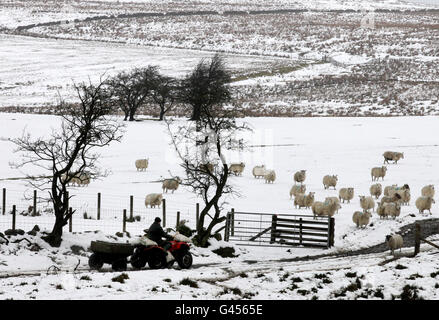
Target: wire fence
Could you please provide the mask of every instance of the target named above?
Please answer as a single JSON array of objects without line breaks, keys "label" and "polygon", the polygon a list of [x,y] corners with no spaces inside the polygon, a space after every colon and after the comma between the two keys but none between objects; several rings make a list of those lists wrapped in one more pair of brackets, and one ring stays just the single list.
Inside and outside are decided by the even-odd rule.
[{"label": "wire fence", "polygon": [[[68,227],[71,232],[100,231],[105,233],[128,232],[135,235],[141,235],[153,222],[156,217],[161,217],[163,227],[175,229],[178,222],[185,220],[187,226],[193,229],[196,227],[199,210],[199,203],[187,201],[171,201],[164,198],[159,207],[145,207],[144,198],[131,196],[127,197],[99,193],[95,194],[82,194],[70,194],[69,207],[72,208],[73,214]],[[41,196],[39,192],[32,190],[24,191],[2,188],[0,192],[0,230],[19,229],[26,231],[30,230],[37,224],[41,230],[52,230],[55,220],[53,206],[51,202]]]}]

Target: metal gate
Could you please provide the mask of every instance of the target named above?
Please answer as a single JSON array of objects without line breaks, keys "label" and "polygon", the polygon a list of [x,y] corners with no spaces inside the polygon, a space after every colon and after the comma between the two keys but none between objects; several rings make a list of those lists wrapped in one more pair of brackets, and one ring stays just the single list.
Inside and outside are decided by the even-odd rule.
[{"label": "metal gate", "polygon": [[334,245],[334,237],[335,225],[334,218],[328,217],[316,217],[309,215],[275,214],[243,212],[236,212],[232,209],[227,215],[224,240],[235,242],[239,245],[258,246],[297,246],[323,248],[328,248]]}]

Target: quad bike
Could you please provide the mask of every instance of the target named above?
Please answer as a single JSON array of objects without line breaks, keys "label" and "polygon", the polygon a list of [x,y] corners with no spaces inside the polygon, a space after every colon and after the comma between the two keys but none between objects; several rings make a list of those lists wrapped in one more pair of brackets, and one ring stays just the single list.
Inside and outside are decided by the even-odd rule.
[{"label": "quad bike", "polygon": [[[189,250],[191,246],[186,242],[173,240],[168,242],[172,245],[167,251],[160,246],[155,244],[148,245],[140,244],[135,245],[134,250],[130,260],[132,266],[137,269],[143,268],[148,262],[148,266],[152,269],[159,269],[165,267],[171,267],[176,260],[181,269],[187,269],[192,266],[193,258]],[[169,251],[173,258],[170,262],[167,258]]]}]

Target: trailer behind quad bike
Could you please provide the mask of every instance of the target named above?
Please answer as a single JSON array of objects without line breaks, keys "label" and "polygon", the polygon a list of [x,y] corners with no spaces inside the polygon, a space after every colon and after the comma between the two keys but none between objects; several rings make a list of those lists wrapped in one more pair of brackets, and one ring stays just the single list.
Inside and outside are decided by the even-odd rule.
[{"label": "trailer behind quad bike", "polygon": [[127,269],[128,257],[132,255],[134,251],[134,247],[132,244],[118,243],[109,242],[101,241],[92,241],[90,248],[93,253],[89,258],[88,262],[91,269],[99,270],[106,263],[111,264],[114,271],[123,271]]}]

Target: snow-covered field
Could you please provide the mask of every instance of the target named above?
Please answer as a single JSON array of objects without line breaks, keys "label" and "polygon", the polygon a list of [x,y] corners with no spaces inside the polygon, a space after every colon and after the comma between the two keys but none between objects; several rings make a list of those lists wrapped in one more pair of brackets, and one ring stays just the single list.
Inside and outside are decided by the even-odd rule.
[{"label": "snow-covered field", "polygon": [[[425,217],[418,214],[414,204],[423,186],[428,184],[439,185],[439,180],[435,174],[439,169],[439,144],[434,133],[439,121],[434,117],[403,117],[399,118],[251,118],[245,119],[255,130],[247,136],[250,146],[247,152],[229,155],[229,162],[244,162],[246,166],[243,177],[231,177],[242,197],[228,199],[227,209],[234,208],[238,211],[296,214],[311,214],[310,210],[294,209],[293,201],[289,199],[289,191],[293,183],[293,173],[302,169],[307,169],[306,192],[315,192],[315,199],[322,201],[328,196],[338,196],[338,189],[344,187],[355,187],[355,196],[351,204],[344,204],[336,216],[336,231],[335,246],[331,251],[352,250],[382,243],[385,235],[399,230],[401,226]],[[72,201],[72,206],[78,210],[73,222],[74,230],[79,231],[89,228],[96,230],[101,222],[103,230],[112,232],[121,231],[122,209],[129,209],[129,196],[134,195],[134,214],[143,217],[142,221],[129,224],[127,230],[139,235],[156,215],[161,215],[161,209],[146,209],[143,203],[146,194],[162,192],[159,180],[169,177],[170,173],[183,177],[183,173],[177,162],[172,149],[168,144],[166,126],[158,121],[146,120],[127,124],[123,141],[102,150],[101,166],[112,171],[111,175],[98,181],[93,181],[88,187],[72,188],[71,194],[77,195]],[[19,160],[13,145],[8,139],[20,136],[24,129],[34,136],[45,135],[60,123],[55,116],[12,114],[2,114],[0,118],[0,143],[3,150],[0,161],[0,186],[8,189],[7,209],[17,203],[20,212],[26,211],[32,200],[24,201],[24,190],[27,196],[32,195],[32,189],[27,189],[23,180],[3,180],[10,178],[23,177],[26,172],[36,175],[45,173],[30,167],[25,173],[11,168],[8,163]],[[411,204],[402,208],[401,216],[394,220],[381,220],[375,215],[372,220],[373,226],[363,230],[357,230],[351,220],[353,212],[360,209],[358,195],[369,195],[369,188],[372,183],[370,173],[372,167],[381,166],[383,162],[382,153],[387,150],[404,151],[405,158],[396,165],[390,164],[382,186],[409,183],[412,196]],[[167,226],[174,226],[177,211],[181,211],[181,219],[189,220],[189,225],[194,226],[196,197],[182,187],[174,193],[163,194],[167,204]],[[276,171],[277,179],[274,184],[266,184],[260,179],[254,179],[251,173],[253,166],[263,164]],[[96,218],[96,196],[98,192],[102,193],[102,222],[82,219],[83,212]],[[337,174],[339,178],[337,190],[325,190],[321,180],[325,174]],[[45,225],[50,225],[50,213],[44,213],[42,218],[18,217],[17,226],[24,222],[29,230],[40,219],[46,219]],[[135,159],[149,157],[150,164],[147,172],[137,172],[134,165]],[[6,216],[0,218],[7,227],[11,217]],[[433,216],[437,215],[437,208],[433,206]],[[299,255],[303,249],[294,249]]]}]

